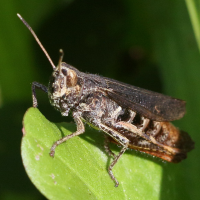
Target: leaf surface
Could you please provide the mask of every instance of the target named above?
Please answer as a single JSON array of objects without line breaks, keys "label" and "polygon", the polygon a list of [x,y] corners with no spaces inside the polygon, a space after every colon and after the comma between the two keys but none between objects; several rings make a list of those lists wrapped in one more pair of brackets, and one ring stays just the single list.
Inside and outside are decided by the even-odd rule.
[{"label": "leaf surface", "polygon": [[[23,131],[24,135],[22,141],[22,159],[27,173],[34,185],[49,199],[134,199],[159,199],[161,178],[162,174],[162,166],[156,162],[154,162],[150,159],[146,159],[140,156],[142,154],[135,154],[135,151],[127,151],[122,157],[113,169],[113,171],[120,184],[118,188],[114,188],[114,183],[108,175],[107,168],[111,161],[105,153],[103,146],[103,134],[95,129],[87,127],[86,129],[86,133],[79,137],[75,137],[60,145],[56,148],[55,157],[53,158],[48,155],[51,147],[54,142],[62,137],[71,133],[77,129],[74,123],[64,123],[54,124],[50,122],[40,113],[38,109],[30,108],[25,114],[23,123],[24,125]],[[110,146],[116,152],[120,150],[114,144]]]}]

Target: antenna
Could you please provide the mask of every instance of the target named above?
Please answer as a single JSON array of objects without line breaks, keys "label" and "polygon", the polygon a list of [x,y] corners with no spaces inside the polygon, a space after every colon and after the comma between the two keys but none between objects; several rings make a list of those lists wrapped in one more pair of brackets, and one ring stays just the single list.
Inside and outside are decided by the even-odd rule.
[{"label": "antenna", "polygon": [[61,66],[64,55],[64,53],[62,49],[59,50],[60,56],[58,64],[59,71],[61,74]]},{"label": "antenna", "polygon": [[[24,20],[20,14],[17,14],[17,15],[19,18],[29,30],[39,45],[43,51],[49,61],[53,68],[54,71],[56,68],[56,67],[51,59],[49,55],[41,43],[37,36],[28,23]],[[60,63],[61,61],[58,62]],[[63,59],[59,59],[61,60]]]}]

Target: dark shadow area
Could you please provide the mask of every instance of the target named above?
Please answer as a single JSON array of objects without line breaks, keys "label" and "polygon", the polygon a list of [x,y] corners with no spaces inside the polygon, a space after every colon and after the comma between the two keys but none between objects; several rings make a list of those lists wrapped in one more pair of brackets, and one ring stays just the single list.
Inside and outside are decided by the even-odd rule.
[{"label": "dark shadow area", "polygon": [[[65,54],[63,61],[75,67],[81,71],[100,75],[116,79],[120,81],[124,82],[155,91],[162,92],[162,86],[157,66],[152,62],[151,53],[148,48],[148,43],[145,47],[143,43],[139,44],[137,40],[141,40],[142,36],[138,39],[136,38],[136,45],[132,41],[125,49],[123,46],[123,41],[126,36],[128,15],[126,14],[125,5],[120,1],[97,1],[87,0],[87,2],[77,1],[74,2],[67,7],[62,9],[43,22],[38,32],[37,31],[38,36],[50,55],[55,64],[57,64],[59,56],[59,49],[63,49]],[[36,57],[38,63],[36,66],[40,72],[40,76],[45,78],[42,81],[47,83],[49,76],[52,72],[52,69],[46,58],[38,49],[38,45],[34,42]]]}]

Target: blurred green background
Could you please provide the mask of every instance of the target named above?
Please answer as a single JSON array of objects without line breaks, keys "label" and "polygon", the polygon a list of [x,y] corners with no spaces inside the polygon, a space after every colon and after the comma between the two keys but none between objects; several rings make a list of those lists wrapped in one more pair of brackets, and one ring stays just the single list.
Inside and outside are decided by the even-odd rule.
[{"label": "blurred green background", "polygon": [[[32,104],[31,95],[31,82],[36,81],[47,85],[52,68],[30,33],[15,14],[20,13],[34,29],[56,65],[59,57],[58,49],[62,48],[65,54],[64,61],[76,67],[81,71],[104,75],[134,85],[166,94],[187,101],[187,112],[184,118],[173,124],[188,132],[196,143],[195,148],[189,155],[188,159],[177,165],[171,165],[171,170],[175,170],[176,178],[174,189],[176,193],[176,199],[199,199],[200,171],[199,147],[200,135],[200,58],[198,46],[200,46],[199,23],[200,4],[198,0],[155,1],[119,0],[78,0],[36,1],[9,0],[0,2],[0,134],[0,199],[10,200],[15,199],[45,199],[28,179],[21,161],[20,150],[22,119],[25,112]],[[56,122],[71,120],[63,118],[49,104],[47,95],[38,91],[39,110],[50,120]],[[165,186],[161,185],[160,199],[165,199]],[[167,172],[163,171],[163,179],[167,178]]]}]

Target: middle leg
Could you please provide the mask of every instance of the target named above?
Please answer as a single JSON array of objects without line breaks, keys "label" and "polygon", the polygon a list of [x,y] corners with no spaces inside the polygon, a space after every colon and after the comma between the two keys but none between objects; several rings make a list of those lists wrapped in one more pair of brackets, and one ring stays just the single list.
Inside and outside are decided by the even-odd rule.
[{"label": "middle leg", "polygon": [[115,177],[112,171],[113,168],[123,154],[127,149],[129,144],[129,140],[124,136],[119,133],[113,129],[99,122],[98,125],[98,127],[106,133],[116,141],[123,146],[118,155],[115,155],[108,147],[106,150],[107,153],[112,155],[113,157],[114,155],[114,159],[113,161],[108,168],[108,172],[111,178],[115,183],[115,187],[118,187],[119,183]]}]

